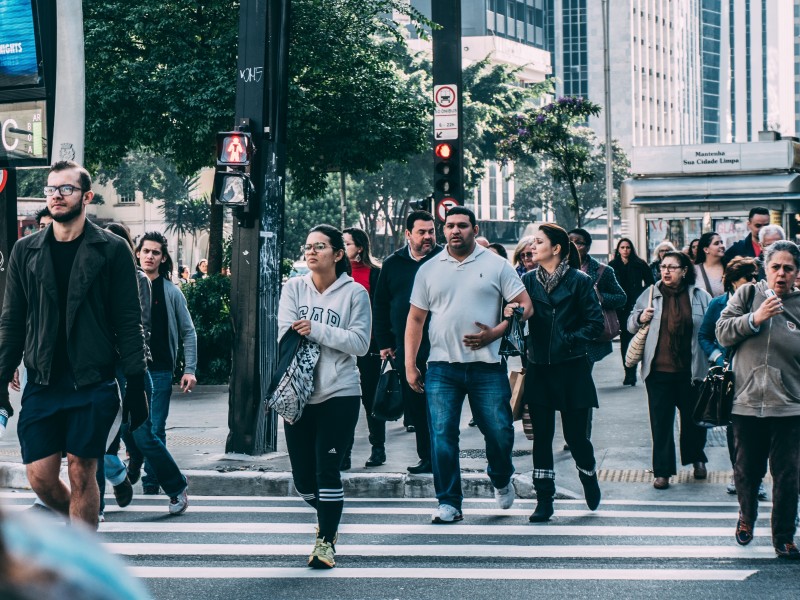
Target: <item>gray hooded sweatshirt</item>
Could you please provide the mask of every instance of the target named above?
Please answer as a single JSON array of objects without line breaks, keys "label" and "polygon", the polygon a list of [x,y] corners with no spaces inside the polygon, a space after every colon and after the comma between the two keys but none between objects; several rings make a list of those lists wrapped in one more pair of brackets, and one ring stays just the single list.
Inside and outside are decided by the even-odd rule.
[{"label": "gray hooded sweatshirt", "polygon": [[737,415],[761,417],[787,417],[800,415],[800,292],[794,290],[782,297],[783,312],[762,323],[756,332],[749,323],[751,313],[755,312],[766,299],[767,281],[741,286],[730,300],[717,322],[716,335],[720,344],[726,347],[736,347],[733,363],[735,379],[735,398],[732,412]]},{"label": "gray hooded sweatshirt", "polygon": [[307,319],[311,321],[311,333],[306,337],[320,345],[321,351],[314,373],[314,389],[308,404],[317,404],[334,397],[347,396],[361,396],[360,376],[357,368],[356,357],[365,355],[369,349],[371,333],[371,312],[369,296],[365,288],[357,283],[348,275],[343,273],[323,294],[319,292],[312,281],[311,274],[289,279],[282,289],[278,312],[279,337],[283,336],[295,321]]}]

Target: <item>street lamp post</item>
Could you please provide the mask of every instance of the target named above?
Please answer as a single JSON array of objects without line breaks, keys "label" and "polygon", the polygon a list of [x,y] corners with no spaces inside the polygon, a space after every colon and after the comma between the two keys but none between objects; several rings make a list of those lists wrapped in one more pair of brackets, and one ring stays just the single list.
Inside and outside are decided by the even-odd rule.
[{"label": "street lamp post", "polygon": [[612,127],[611,114],[610,81],[609,31],[610,27],[609,16],[609,0],[602,0],[603,46],[604,74],[604,102],[605,124],[605,147],[606,161],[605,168],[606,188],[607,234],[608,246],[607,251],[609,262],[613,257],[614,194],[613,183],[613,154],[611,128]]}]

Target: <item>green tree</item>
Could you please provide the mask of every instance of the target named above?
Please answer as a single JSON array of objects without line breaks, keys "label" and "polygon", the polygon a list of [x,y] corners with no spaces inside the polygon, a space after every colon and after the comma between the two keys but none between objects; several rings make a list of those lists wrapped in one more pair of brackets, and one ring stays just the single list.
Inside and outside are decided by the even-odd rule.
[{"label": "green tree", "polygon": [[[177,233],[179,242],[178,257],[192,265],[196,264],[194,252],[197,236],[199,232],[208,230],[210,217],[211,205],[208,195],[197,198],[191,198],[187,197],[174,202],[164,203],[160,209],[166,223],[166,231]],[[180,245],[181,239],[187,235],[192,235],[192,251],[188,259],[183,255]],[[209,272],[216,273],[218,271],[212,271],[209,265]]]},{"label": "green tree", "polygon": [[[515,194],[513,208],[516,221],[539,221],[543,219],[543,210],[553,210],[556,222],[563,224],[570,228],[576,226],[579,222],[570,206],[571,192],[566,183],[562,181],[555,181],[550,173],[551,167],[547,158],[538,157],[516,163],[514,176]],[[593,208],[606,205],[605,176],[605,144],[599,142],[593,130],[587,127],[575,127],[573,134],[574,143],[584,146],[588,156],[586,166],[592,173],[592,177],[578,185],[576,189],[580,200],[580,223],[585,223],[586,214]],[[615,139],[612,143],[613,165],[612,169],[613,187],[616,192],[615,201],[615,212],[619,212],[619,186],[630,174],[630,161]]]},{"label": "green tree", "polygon": [[521,112],[507,117],[498,129],[500,140],[498,146],[500,155],[505,159],[520,162],[536,157],[546,159],[542,164],[555,183],[564,183],[570,193],[566,203],[579,227],[582,223],[584,210],[578,187],[595,179],[596,173],[590,167],[591,146],[583,143],[577,133],[577,126],[587,121],[589,117],[599,115],[601,107],[581,97],[563,97],[538,109]]}]

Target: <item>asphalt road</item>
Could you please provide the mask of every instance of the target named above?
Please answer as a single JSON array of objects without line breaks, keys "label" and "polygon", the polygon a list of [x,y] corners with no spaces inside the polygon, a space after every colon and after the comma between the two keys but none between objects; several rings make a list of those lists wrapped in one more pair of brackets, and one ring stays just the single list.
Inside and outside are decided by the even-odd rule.
[{"label": "asphalt road", "polygon": [[[713,501],[630,499],[609,500],[594,514],[579,500],[557,501],[555,518],[550,524],[532,525],[527,522],[535,503],[518,500],[509,511],[500,511],[492,500],[465,500],[464,522],[447,526],[430,524],[430,514],[435,506],[433,500],[347,499],[337,552],[338,567],[331,571],[312,571],[305,566],[314,538],[315,516],[298,498],[202,497],[193,496],[185,516],[168,517],[164,498],[139,497],[125,510],[110,505],[99,533],[100,540],[111,551],[123,556],[136,576],[142,577],[157,600],[222,599],[397,598],[444,599],[485,598],[697,598],[710,599],[799,597],[800,593],[800,565],[777,560],[770,545],[767,502],[752,545],[742,549],[732,539],[738,509],[732,498]],[[29,493],[4,494],[5,509],[20,510],[32,502]]]}]

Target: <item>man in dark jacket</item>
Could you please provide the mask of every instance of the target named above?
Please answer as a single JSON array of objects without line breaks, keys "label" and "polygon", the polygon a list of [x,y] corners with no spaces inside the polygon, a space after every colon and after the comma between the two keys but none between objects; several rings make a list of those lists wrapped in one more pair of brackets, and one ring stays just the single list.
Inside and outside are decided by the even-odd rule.
[{"label": "man in dark jacket", "polygon": [[[0,406],[10,410],[7,387],[23,355],[28,374],[17,431],[30,486],[50,508],[97,528],[100,499],[95,473],[109,443],[109,435],[119,412],[119,393],[113,372],[118,359],[129,382],[121,416],[135,429],[147,419],[147,405],[144,390],[145,349],[133,254],[123,240],[86,220],[86,205],[92,202],[91,177],[85,169],[72,161],[61,161],[52,166],[44,191],[54,223],[46,230],[17,241],[11,254],[0,326]],[[62,452],[67,454],[70,489],[59,480]]]},{"label": "man in dark jacket", "polygon": [[748,217],[747,225],[749,233],[744,239],[734,243],[725,253],[723,260],[724,264],[728,263],[734,258],[738,256],[759,258],[761,254],[761,246],[759,242],[759,230],[770,223],[770,214],[768,209],[763,207],[755,207],[750,210]]},{"label": "man in dark jacket", "polygon": [[[412,391],[405,380],[404,359],[404,338],[407,319],[410,307],[410,298],[415,276],[419,267],[442,250],[435,242],[434,217],[426,211],[418,210],[408,214],[405,233],[407,243],[384,261],[374,297],[373,328],[382,359],[392,355],[401,378],[406,409],[410,412],[415,428],[417,453],[420,460],[417,464],[407,467],[410,473],[431,473],[430,437],[427,419],[425,394]],[[426,329],[417,358],[418,369],[424,374],[430,347]]]}]

